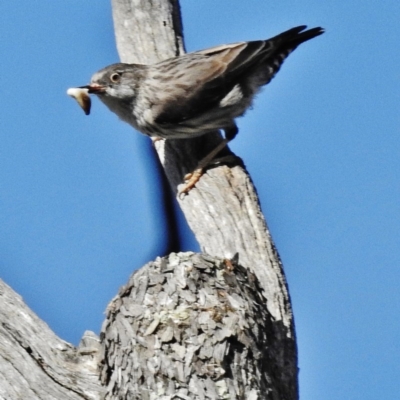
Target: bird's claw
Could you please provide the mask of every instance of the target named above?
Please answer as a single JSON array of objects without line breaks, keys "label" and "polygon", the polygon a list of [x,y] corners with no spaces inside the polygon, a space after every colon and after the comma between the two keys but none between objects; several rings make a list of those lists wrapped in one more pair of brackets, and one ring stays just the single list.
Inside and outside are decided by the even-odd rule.
[{"label": "bird's claw", "polygon": [[203,168],[198,168],[192,172],[185,175],[184,178],[184,187],[179,192],[179,198],[181,199],[191,191],[195,186],[200,179],[203,174]]}]

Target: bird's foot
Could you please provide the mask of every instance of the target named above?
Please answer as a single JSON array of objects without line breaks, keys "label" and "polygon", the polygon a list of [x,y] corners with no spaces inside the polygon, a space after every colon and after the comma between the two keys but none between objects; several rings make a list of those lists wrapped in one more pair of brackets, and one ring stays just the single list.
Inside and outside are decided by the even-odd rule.
[{"label": "bird's foot", "polygon": [[222,160],[223,158],[219,159],[215,159],[215,156],[224,148],[225,148],[229,140],[225,139],[200,161],[196,169],[192,172],[185,175],[184,180],[185,185],[182,190],[180,190],[178,195],[180,199],[181,198],[192,190],[200,179],[203,174],[205,168],[214,163]]},{"label": "bird's foot", "polygon": [[181,198],[187,194],[188,194],[190,190],[192,190],[200,179],[203,174],[204,170],[202,167],[198,167],[192,172],[185,175],[184,180],[184,186],[179,192],[179,197]]}]

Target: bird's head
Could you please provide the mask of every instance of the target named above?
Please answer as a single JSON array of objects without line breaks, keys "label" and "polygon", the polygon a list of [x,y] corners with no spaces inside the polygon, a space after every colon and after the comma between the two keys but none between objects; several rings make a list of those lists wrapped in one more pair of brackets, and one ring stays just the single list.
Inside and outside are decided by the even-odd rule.
[{"label": "bird's head", "polygon": [[76,88],[69,89],[67,93],[76,99],[87,115],[90,113],[90,106],[91,104],[89,94],[95,94],[110,110],[116,114],[123,120],[136,127],[135,120],[132,115],[134,105],[140,85],[146,72],[146,66],[142,65],[118,63],[111,65],[100,70],[93,75],[90,84]]},{"label": "bird's head", "polygon": [[100,98],[105,97],[110,97],[116,100],[126,101],[136,97],[136,91],[137,83],[141,75],[139,66],[132,64],[117,63],[102,69],[94,74],[91,79],[91,83],[88,85],[80,87],[83,89],[87,89],[89,94],[97,94]]}]

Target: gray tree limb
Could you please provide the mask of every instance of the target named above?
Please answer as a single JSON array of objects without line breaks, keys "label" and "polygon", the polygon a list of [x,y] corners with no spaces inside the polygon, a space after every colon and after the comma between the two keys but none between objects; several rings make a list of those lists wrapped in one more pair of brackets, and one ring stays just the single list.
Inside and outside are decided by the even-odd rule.
[{"label": "gray tree limb", "polygon": [[[148,264],[135,274],[109,305],[100,340],[88,331],[77,348],[59,339],[23,302],[21,298],[6,285],[0,282],[0,399],[101,399],[250,399],[293,400],[298,398],[297,375],[297,355],[293,319],[288,291],[281,263],[262,214],[254,186],[239,158],[235,162],[209,169],[190,193],[178,201],[205,254],[174,254]],[[181,18],[177,0],[112,0],[117,46],[122,62],[150,63],[181,54],[184,50]],[[156,148],[172,188],[176,192],[185,173],[193,171],[200,159],[222,139],[217,133],[190,140],[172,140],[156,142]]]},{"label": "gray tree limb", "polygon": [[44,322],[37,317],[26,305],[18,294],[0,280],[0,399],[9,400],[27,399],[32,400],[80,400],[84,399],[97,400],[101,398],[104,391],[99,382],[98,375],[99,352],[100,344],[96,335],[91,332],[86,332],[78,348],[73,346],[57,337]]},{"label": "gray tree limb", "polygon": [[101,338],[104,349],[101,378],[106,388],[106,399],[154,400],[187,399],[206,400],[230,399],[234,400],[287,399],[291,398],[290,388],[286,387],[285,365],[276,364],[283,358],[278,345],[280,341],[279,328],[269,312],[257,278],[234,260],[220,259],[211,256],[192,253],[172,254],[167,257],[158,259],[148,264],[134,274],[109,305],[102,329]]},{"label": "gray tree limb", "polygon": [[[222,165],[207,171],[189,194],[178,200],[188,222],[204,252],[212,256],[230,259],[238,252],[240,264],[255,274],[260,283],[262,293],[276,333],[274,348],[269,347],[266,351],[276,355],[275,364],[283,369],[276,379],[281,380],[287,392],[279,394],[277,398],[294,399],[298,397],[297,380],[297,353],[293,318],[288,290],[281,262],[262,214],[255,189],[247,172],[239,160],[233,165]],[[182,26],[178,1],[174,0],[155,1],[141,0],[112,0],[117,46],[122,62],[150,64],[180,54],[184,51]],[[193,171],[199,162],[221,139],[219,133],[188,140],[170,140],[156,142],[156,148],[173,190],[177,192],[185,173]]]}]

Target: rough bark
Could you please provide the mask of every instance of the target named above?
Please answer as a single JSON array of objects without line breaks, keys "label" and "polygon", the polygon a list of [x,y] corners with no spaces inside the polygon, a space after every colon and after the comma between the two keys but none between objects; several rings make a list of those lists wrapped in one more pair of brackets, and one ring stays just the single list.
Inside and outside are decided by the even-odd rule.
[{"label": "rough bark", "polygon": [[[262,214],[254,187],[240,159],[236,158],[231,164],[220,165],[208,170],[191,192],[178,200],[183,211],[203,250],[207,255],[175,254],[148,264],[133,276],[109,306],[99,342],[93,333],[87,332],[77,348],[59,339],[23,302],[8,286],[0,282],[0,399],[101,399],[196,399],[297,399],[297,356],[293,321],[289,296],[281,263]],[[123,62],[152,63],[184,52],[181,19],[177,0],[113,0],[113,12],[118,51]],[[192,171],[202,157],[221,140],[218,132],[195,139],[156,142],[156,148],[172,188],[176,193],[185,173]]]},{"label": "rough bark", "polygon": [[280,375],[285,366],[276,364],[281,358],[282,354],[273,354],[279,348],[274,342],[279,339],[279,333],[268,310],[257,279],[253,274],[233,261],[192,253],[172,254],[168,257],[160,258],[148,264],[134,274],[109,305],[101,336],[104,350],[101,378],[107,390],[106,399],[155,400],[166,400],[174,398],[202,400],[207,399],[254,399],[281,399],[287,389],[281,386],[284,381]]},{"label": "rough bark", "polygon": [[85,332],[79,347],[75,347],[57,337],[44,322],[39,319],[26,305],[18,294],[0,280],[0,399],[11,400],[25,399],[34,400],[80,400],[84,399],[97,400],[101,398],[104,392],[99,382],[98,375],[99,351],[100,344],[97,336],[91,332]]},{"label": "rough bark", "polygon": [[[229,259],[238,253],[240,264],[257,276],[274,327],[275,341],[265,351],[272,354],[275,364],[281,366],[282,370],[278,372],[272,385],[277,384],[284,389],[274,398],[293,399],[298,398],[297,379],[297,353],[293,318],[288,290],[281,262],[262,214],[256,192],[251,180],[240,159],[229,165],[220,165],[207,171],[192,191],[186,196],[177,198],[188,222],[204,252],[212,256]],[[117,46],[122,62],[142,63],[149,64],[180,54],[184,51],[182,27],[178,1],[112,0]],[[177,193],[185,173],[192,171],[198,163],[222,138],[216,133],[189,140],[169,140],[156,142],[156,148],[172,188]]]}]

